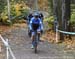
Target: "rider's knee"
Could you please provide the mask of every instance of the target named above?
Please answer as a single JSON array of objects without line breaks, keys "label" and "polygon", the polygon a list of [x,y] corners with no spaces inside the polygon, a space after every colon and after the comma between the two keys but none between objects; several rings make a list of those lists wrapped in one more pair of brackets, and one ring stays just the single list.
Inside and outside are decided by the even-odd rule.
[{"label": "rider's knee", "polygon": [[34,35],[32,35],[31,37],[32,41],[34,39]]},{"label": "rider's knee", "polygon": [[39,30],[38,34],[40,35],[41,33]]}]

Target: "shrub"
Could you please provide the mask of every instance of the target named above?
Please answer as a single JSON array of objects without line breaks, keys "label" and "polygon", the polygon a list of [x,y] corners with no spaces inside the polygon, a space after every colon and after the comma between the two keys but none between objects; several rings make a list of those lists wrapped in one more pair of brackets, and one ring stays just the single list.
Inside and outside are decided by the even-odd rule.
[{"label": "shrub", "polygon": [[49,17],[44,19],[44,21],[48,23],[48,26],[52,28],[53,26],[54,17],[52,16]]},{"label": "shrub", "polygon": [[10,23],[8,19],[8,18],[7,14],[8,16],[7,7],[6,5],[4,9],[4,10],[1,14],[1,20],[3,24],[10,24],[12,22],[13,23],[14,23],[19,20],[23,19],[24,16],[27,16],[29,8],[28,10],[28,7],[21,4],[17,4],[19,3],[12,5],[11,6],[10,11],[11,9],[10,13],[10,17],[11,21]]}]

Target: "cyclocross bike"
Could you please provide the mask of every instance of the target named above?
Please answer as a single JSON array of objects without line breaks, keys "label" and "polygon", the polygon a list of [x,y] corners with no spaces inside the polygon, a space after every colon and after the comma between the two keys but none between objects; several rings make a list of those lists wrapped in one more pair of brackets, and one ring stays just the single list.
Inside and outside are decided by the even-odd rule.
[{"label": "cyclocross bike", "polygon": [[34,52],[37,53],[37,48],[39,41],[40,37],[37,32],[38,31],[35,31],[34,40],[33,40]]}]

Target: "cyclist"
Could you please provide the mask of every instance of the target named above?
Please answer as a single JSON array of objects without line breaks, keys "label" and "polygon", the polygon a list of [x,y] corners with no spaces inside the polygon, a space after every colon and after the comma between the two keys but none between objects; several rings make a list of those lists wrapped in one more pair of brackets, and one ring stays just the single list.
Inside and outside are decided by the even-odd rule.
[{"label": "cyclist", "polygon": [[[31,19],[29,27],[31,32],[32,45],[31,49],[32,48],[34,48],[33,42],[35,33],[36,30],[39,36],[40,36],[42,30],[43,32],[43,25],[41,19],[40,19],[38,14],[36,13],[35,13],[33,18]],[[39,40],[40,40],[40,39],[39,38]]]},{"label": "cyclist", "polygon": [[27,17],[28,21],[27,19],[28,23],[29,24],[31,19],[33,16],[33,14],[31,12]]},{"label": "cyclist", "polygon": [[39,13],[39,17],[42,21],[43,22],[44,17],[42,13]]},{"label": "cyclist", "polygon": [[33,19],[33,14],[31,13],[27,16],[27,20],[28,28],[28,33],[29,37],[31,37],[31,33],[29,28],[29,24],[32,17]]}]

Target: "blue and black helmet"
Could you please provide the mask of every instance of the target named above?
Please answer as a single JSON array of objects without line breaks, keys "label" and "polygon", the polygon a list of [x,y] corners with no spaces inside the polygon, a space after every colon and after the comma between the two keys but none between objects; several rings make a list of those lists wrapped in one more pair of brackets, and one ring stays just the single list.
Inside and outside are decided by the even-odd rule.
[{"label": "blue and black helmet", "polygon": [[34,13],[33,15],[34,17],[38,17],[40,15],[38,13]]}]

